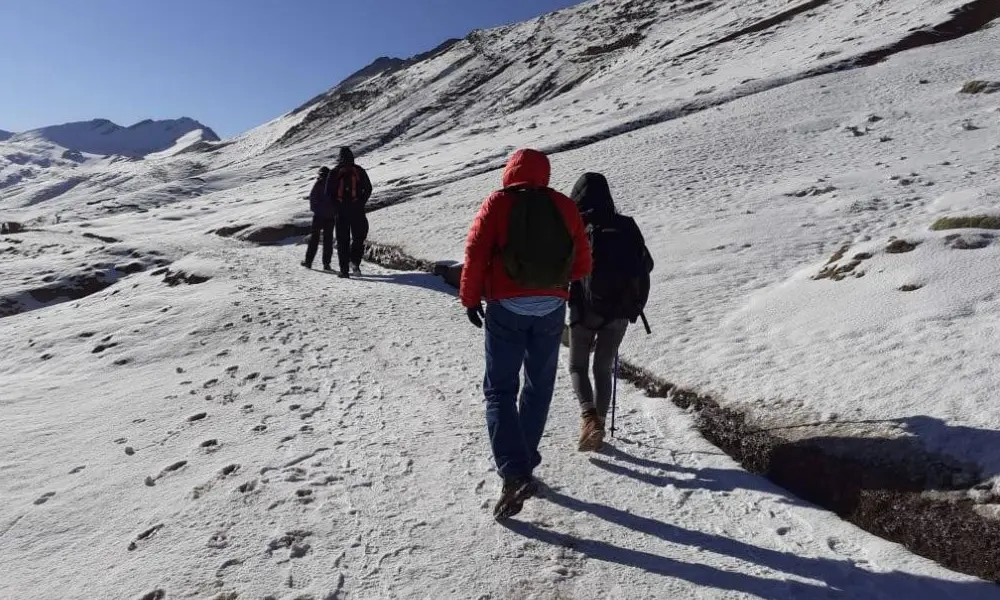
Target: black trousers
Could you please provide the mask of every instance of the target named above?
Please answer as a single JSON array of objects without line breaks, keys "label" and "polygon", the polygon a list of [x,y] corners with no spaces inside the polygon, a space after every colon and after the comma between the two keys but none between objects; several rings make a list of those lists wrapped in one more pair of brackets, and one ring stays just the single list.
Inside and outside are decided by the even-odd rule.
[{"label": "black trousers", "polygon": [[339,213],[336,226],[337,236],[337,247],[340,271],[344,273],[348,272],[350,264],[360,265],[364,255],[364,244],[368,234],[369,224],[363,207],[343,207]]},{"label": "black trousers", "polygon": [[323,242],[323,253],[322,258],[324,267],[329,266],[331,262],[333,253],[333,237],[336,220],[333,218],[314,216],[313,218],[310,238],[308,243],[305,261],[310,267],[316,257],[321,234]]}]

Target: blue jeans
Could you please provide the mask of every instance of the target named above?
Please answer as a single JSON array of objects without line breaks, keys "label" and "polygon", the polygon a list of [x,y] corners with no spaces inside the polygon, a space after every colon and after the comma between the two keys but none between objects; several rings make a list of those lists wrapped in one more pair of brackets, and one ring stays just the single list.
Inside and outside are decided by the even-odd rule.
[{"label": "blue jeans", "polygon": [[[495,303],[489,303],[486,309],[486,373],[483,386],[486,403],[486,418],[494,460],[502,477],[529,476],[542,461],[538,449],[545,426],[554,389],[566,309],[564,305],[550,314],[542,317],[518,315]],[[523,365],[524,372],[524,387],[520,390],[520,376]]]}]

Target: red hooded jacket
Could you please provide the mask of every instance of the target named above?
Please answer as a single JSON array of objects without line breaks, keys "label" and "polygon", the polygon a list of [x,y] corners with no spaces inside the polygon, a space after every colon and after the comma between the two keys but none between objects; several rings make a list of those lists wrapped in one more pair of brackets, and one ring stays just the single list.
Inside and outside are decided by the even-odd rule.
[{"label": "red hooded jacket", "polygon": [[[483,203],[470,229],[467,240],[460,289],[460,297],[463,305],[468,308],[479,306],[484,298],[488,301],[530,296],[551,296],[568,298],[568,290],[534,290],[521,287],[507,275],[499,253],[507,242],[509,220],[514,196],[503,191],[497,191],[490,195]],[[550,163],[543,153],[533,150],[519,150],[510,159],[504,171],[502,181],[505,188],[520,185],[547,187],[550,179]],[[591,252],[582,219],[573,201],[559,192],[549,190],[551,197],[564,218],[575,245],[575,255],[571,271],[571,280],[580,279],[589,274],[592,266]]]}]

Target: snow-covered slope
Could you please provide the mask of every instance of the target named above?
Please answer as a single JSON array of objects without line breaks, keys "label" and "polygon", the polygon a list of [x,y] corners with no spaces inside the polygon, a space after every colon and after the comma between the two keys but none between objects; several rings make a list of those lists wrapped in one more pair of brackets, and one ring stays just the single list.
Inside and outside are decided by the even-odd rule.
[{"label": "snow-covered slope", "polygon": [[139,157],[171,148],[179,139],[195,132],[204,141],[218,141],[219,137],[209,128],[190,118],[184,117],[179,119],[154,121],[146,120],[127,127],[123,127],[105,119],[70,123],[42,128],[17,134],[10,139],[16,142],[47,142],[68,149],[91,154]]},{"label": "snow-covered slope", "polygon": [[5,141],[13,137],[14,134],[15,133],[0,129],[0,142]]},{"label": "snow-covered slope", "polygon": [[[369,268],[367,278],[346,282],[301,269],[297,235],[308,221],[306,195],[316,170],[344,143],[356,143],[376,186],[371,238],[427,260],[460,259],[465,233],[481,198],[499,185],[498,167],[514,147],[535,146],[551,152],[555,187],[565,190],[587,169],[608,174],[621,210],[637,218],[657,261],[649,311],[655,335],[630,332],[622,357],[682,387],[713,393],[726,408],[740,409],[756,427],[787,439],[923,470],[962,464],[955,479],[926,498],[986,515],[998,513],[997,372],[996,238],[986,229],[933,230],[939,218],[1000,214],[995,174],[1000,166],[1000,99],[989,82],[1000,81],[1000,29],[969,25],[958,1],[671,2],[595,1],[522,24],[473,34],[414,59],[382,61],[301,107],[233,140],[206,144],[181,138],[143,160],[85,154],[0,189],[0,221],[24,223],[27,231],[0,237],[0,339],[0,416],[9,434],[1,437],[0,597],[160,597],[711,598],[999,598],[998,587],[956,574],[856,528],[741,469],[697,435],[698,418],[622,385],[618,436],[608,454],[584,458],[574,452],[578,409],[561,372],[540,475],[549,488],[509,529],[496,526],[487,512],[496,492],[481,407],[482,339],[441,283],[424,274]],[[995,575],[994,528],[986,520],[937,554],[970,572]],[[896,54],[919,38],[943,43]],[[924,531],[946,529],[944,508]]]}]

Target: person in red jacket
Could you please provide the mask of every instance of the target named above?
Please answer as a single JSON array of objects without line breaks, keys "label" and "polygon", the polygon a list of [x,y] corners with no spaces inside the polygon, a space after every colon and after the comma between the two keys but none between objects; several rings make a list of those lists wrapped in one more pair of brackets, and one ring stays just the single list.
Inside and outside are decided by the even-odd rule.
[{"label": "person in red jacket", "polygon": [[[569,283],[590,274],[591,252],[581,216],[573,201],[564,195],[548,188],[551,164],[543,153],[533,150],[519,150],[510,159],[503,173],[504,189],[491,194],[483,203],[468,234],[460,287],[461,300],[473,325],[481,328],[485,319],[486,370],[483,387],[486,403],[486,418],[493,456],[504,483],[500,499],[494,509],[494,517],[502,519],[518,514],[525,500],[538,491],[532,472],[542,461],[538,449],[546,423],[558,366],[559,348],[564,327]],[[531,289],[518,284],[508,272],[502,253],[507,246],[512,209],[519,198],[513,188],[542,191],[557,209],[572,240],[572,263],[567,284],[545,289]],[[524,386],[518,399],[522,366],[525,374]],[[536,196],[524,201],[546,201],[545,197]],[[487,303],[485,311],[482,306],[484,297]]]}]

